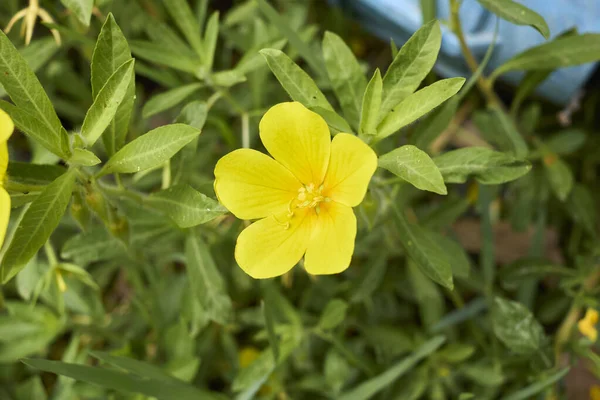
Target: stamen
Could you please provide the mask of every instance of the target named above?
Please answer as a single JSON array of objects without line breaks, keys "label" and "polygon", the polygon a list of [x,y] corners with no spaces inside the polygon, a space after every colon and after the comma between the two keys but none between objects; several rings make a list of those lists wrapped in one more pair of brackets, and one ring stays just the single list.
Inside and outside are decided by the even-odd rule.
[{"label": "stamen", "polygon": [[279,221],[275,216],[276,215],[272,215],[273,219],[275,220],[277,224],[283,226],[285,230],[289,229],[290,227],[290,221],[284,222]]}]

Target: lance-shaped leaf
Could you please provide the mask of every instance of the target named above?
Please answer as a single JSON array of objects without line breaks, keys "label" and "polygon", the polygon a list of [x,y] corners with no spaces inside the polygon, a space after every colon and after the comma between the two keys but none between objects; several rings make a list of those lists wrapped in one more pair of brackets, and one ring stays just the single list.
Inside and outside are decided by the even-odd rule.
[{"label": "lance-shaped leaf", "polygon": [[94,4],[94,0],[61,0],[62,4],[70,10],[84,26],[89,26],[90,24],[91,17]]},{"label": "lance-shaped leaf", "polygon": [[100,175],[117,172],[118,173],[129,173],[138,172],[158,166],[171,158],[183,147],[199,135],[201,131],[193,127],[182,124],[172,124],[157,128],[139,137],[126,145],[113,156],[108,161],[100,173]]},{"label": "lance-shaped leaf", "polygon": [[441,43],[441,32],[438,20],[434,20],[424,25],[407,41],[394,58],[383,79],[383,100],[381,105],[380,116],[384,117],[398,104],[415,91],[432,68],[437,58]]},{"label": "lance-shaped leaf", "polygon": [[186,0],[165,0],[164,5],[178,27],[198,56],[202,57],[204,53],[200,27],[194,14]]},{"label": "lance-shaped leaf", "polygon": [[156,209],[163,212],[168,216],[181,228],[188,228],[208,222],[213,219],[228,212],[225,208],[216,201],[197,191],[188,185],[180,184],[152,194],[146,198],[145,203],[152,208]]},{"label": "lance-shaped leaf", "polygon": [[308,108],[319,107],[333,111],[332,107],[324,95],[310,76],[304,71],[290,58],[280,50],[272,49],[263,49],[260,52],[265,58],[269,67],[284,89],[292,99],[301,103]]},{"label": "lance-shaped leaf", "polygon": [[188,275],[191,289],[200,302],[206,310],[212,320],[223,324],[228,323],[232,309],[232,305],[231,300],[227,294],[224,281],[217,268],[207,245],[200,237],[193,233],[186,238],[185,250]]},{"label": "lance-shaped leaf", "polygon": [[550,35],[550,30],[545,20],[541,15],[522,4],[511,0],[477,0],[486,9],[500,17],[516,25],[527,25],[536,29],[544,38],[548,39]]},{"label": "lance-shaped leaf", "polygon": [[75,180],[75,171],[70,170],[47,186],[28,208],[21,220],[15,232],[12,240],[2,260],[1,271],[2,283],[5,283],[18,273],[46,242],[59,223],[70,200]]},{"label": "lance-shaped leaf", "polygon": [[382,98],[382,80],[380,71],[377,68],[366,88],[363,96],[361,108],[361,114],[359,130],[359,134],[372,136],[377,134],[377,125],[379,121],[379,116]]},{"label": "lance-shaped leaf", "polygon": [[537,351],[544,343],[546,339],[543,328],[528,309],[520,303],[495,297],[492,312],[492,324],[495,335],[512,351],[519,354],[531,354]]},{"label": "lance-shaped leaf", "polygon": [[193,83],[187,85],[181,86],[163,93],[157,95],[151,98],[144,106],[142,112],[143,118],[147,118],[175,106],[197,91],[204,85],[200,83]]},{"label": "lance-shaped leaf", "polygon": [[325,62],[325,66],[334,91],[339,101],[345,117],[354,128],[358,127],[360,117],[362,96],[367,85],[367,82],[360,65],[351,50],[339,36],[331,32],[326,32],[323,41],[323,55]]},{"label": "lance-shaped leaf", "polygon": [[482,147],[471,147],[450,151],[434,158],[434,161],[442,174],[446,183],[464,183],[470,175],[483,184],[499,184],[511,181],[519,178],[529,172],[531,166],[528,161],[517,159],[511,155]]},{"label": "lance-shaped leaf", "polygon": [[447,190],[442,176],[436,165],[426,153],[414,146],[410,145],[405,145],[379,157],[379,166],[391,172],[410,183],[418,189],[431,191],[440,194],[447,194]]},{"label": "lance-shaped leaf", "polygon": [[[98,37],[92,58],[91,67],[91,81],[93,98],[95,99],[100,91],[109,79],[117,70],[121,66],[126,62],[132,59],[129,46],[123,34],[111,13],[109,13]],[[103,135],[103,142],[106,150],[109,156],[113,155],[123,144],[127,133],[135,99],[135,79],[131,79],[131,81],[124,98],[118,108],[114,118]]]},{"label": "lance-shaped leaf", "polygon": [[0,82],[16,106],[32,117],[37,121],[26,124],[33,129],[26,132],[37,140],[49,150],[62,158],[68,158],[70,151],[68,137],[46,93],[35,75],[21,54],[17,51],[4,32],[0,32]]},{"label": "lance-shaped leaf", "polygon": [[451,78],[438,81],[416,92],[404,99],[401,103],[397,105],[386,115],[377,128],[377,137],[381,139],[386,137],[394,133],[403,127],[413,122],[429,112],[457,93],[465,82],[465,78]]},{"label": "lance-shaped leaf", "polygon": [[98,93],[93,104],[89,109],[84,120],[81,130],[81,134],[86,140],[88,146],[91,147],[107,128],[114,119],[119,107],[124,100],[133,79],[134,64],[134,60],[129,60],[117,69]]}]

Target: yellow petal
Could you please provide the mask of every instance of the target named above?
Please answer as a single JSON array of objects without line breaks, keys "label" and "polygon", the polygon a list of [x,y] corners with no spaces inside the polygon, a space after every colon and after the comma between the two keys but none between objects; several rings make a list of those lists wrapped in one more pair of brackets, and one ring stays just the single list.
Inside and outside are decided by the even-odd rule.
[{"label": "yellow petal", "polygon": [[313,234],[306,253],[305,260],[305,267],[308,273],[315,275],[330,274],[335,274],[343,271],[348,268],[354,250],[354,246],[357,229],[357,222],[354,214],[352,208],[342,204],[334,202],[326,202],[320,204],[320,210],[314,228]]},{"label": "yellow petal", "polygon": [[6,112],[0,109],[0,143],[8,140],[12,133],[14,129],[14,125],[12,120]]},{"label": "yellow petal", "polygon": [[331,147],[331,155],[329,165],[324,184],[324,195],[338,202],[351,207],[357,206],[363,199],[366,193],[369,182],[377,167],[377,157],[374,151],[370,147],[357,137],[353,135],[343,133],[339,133],[334,137]]},{"label": "yellow petal", "polygon": [[241,219],[258,219],[287,211],[290,201],[298,195],[297,191],[301,186],[300,182],[287,169],[267,155],[251,149],[238,149],[226,155],[219,160],[215,168],[215,191],[221,203],[237,217]]},{"label": "yellow petal", "polygon": [[331,138],[327,124],[322,117],[306,108],[298,102],[289,102],[276,105],[269,109],[261,120],[259,127],[261,139],[265,147],[274,158],[293,173],[301,182],[307,185],[311,183],[318,187],[323,181],[326,172],[330,154]]},{"label": "yellow petal", "polygon": [[4,186],[3,185],[4,180],[8,164],[9,157],[8,152],[8,147],[6,142],[0,142],[0,187]]},{"label": "yellow petal", "polygon": [[578,322],[578,328],[581,333],[587,337],[594,343],[597,339],[598,333],[596,327],[597,322],[598,324],[598,319],[599,315],[597,311],[591,308],[586,311],[585,317]]},{"label": "yellow petal", "polygon": [[304,254],[309,243],[314,212],[310,210],[298,210],[286,225],[288,220],[285,213],[277,217],[271,216],[258,221],[254,223],[242,231],[237,240],[235,252],[235,258],[240,267],[249,275],[257,279],[272,278],[286,273],[297,264]]},{"label": "yellow petal", "polygon": [[5,236],[9,220],[11,203],[10,197],[8,193],[0,185],[0,249],[4,241]]}]

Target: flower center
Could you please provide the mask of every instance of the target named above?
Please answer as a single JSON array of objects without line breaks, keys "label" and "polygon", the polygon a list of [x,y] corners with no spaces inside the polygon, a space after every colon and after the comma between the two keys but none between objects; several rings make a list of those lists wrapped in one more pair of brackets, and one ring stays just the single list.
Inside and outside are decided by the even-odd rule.
[{"label": "flower center", "polygon": [[318,209],[318,205],[323,201],[328,201],[328,199],[322,195],[323,185],[321,185],[317,188],[313,183],[304,186],[298,189],[298,193],[297,198],[298,203],[294,206],[297,208],[314,208]]}]

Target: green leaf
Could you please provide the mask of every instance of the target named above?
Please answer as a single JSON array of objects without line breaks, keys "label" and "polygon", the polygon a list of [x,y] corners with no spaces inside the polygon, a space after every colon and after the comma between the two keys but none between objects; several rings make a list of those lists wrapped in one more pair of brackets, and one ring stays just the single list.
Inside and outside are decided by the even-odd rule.
[{"label": "green leaf", "polygon": [[496,138],[502,137],[507,145],[501,150],[512,151],[515,156],[519,158],[523,158],[527,156],[529,150],[525,141],[510,118],[502,109],[494,106],[488,110],[487,115],[489,119],[484,125],[478,122],[478,127],[483,128],[482,131],[487,131],[489,136]]},{"label": "green leaf", "polygon": [[[95,100],[100,91],[109,79],[123,64],[132,59],[129,46],[123,34],[110,12],[103,25],[97,40],[92,57],[91,66],[91,80],[93,97]],[[135,98],[135,79],[131,79],[130,86],[129,86],[122,102],[119,106],[114,118],[107,129],[103,134],[103,142],[108,155],[112,156],[115,152],[121,148],[125,141],[134,104]]]},{"label": "green leaf", "polygon": [[382,98],[382,79],[379,69],[376,69],[372,78],[369,82],[365,90],[362,101],[359,133],[363,135],[373,136],[377,134],[377,125],[379,121],[379,116]]},{"label": "green leaf", "polygon": [[152,194],[145,199],[145,203],[152,208],[156,209],[163,212],[167,215],[181,228],[187,228],[206,223],[221,215],[228,213],[227,209],[214,200],[197,191],[188,185],[183,184],[170,187],[167,189]]},{"label": "green leaf", "polygon": [[441,336],[436,336],[421,345],[416,351],[393,366],[381,374],[364,382],[350,391],[345,393],[338,397],[338,400],[366,400],[371,399],[374,395],[392,384],[396,380],[412,369],[417,363],[431,354],[439,348],[445,341],[445,337]]},{"label": "green leaf", "polygon": [[[70,150],[68,137],[46,93],[35,75],[23,57],[12,44],[4,32],[0,32],[0,82],[16,106],[14,109],[19,109],[20,113],[15,119],[21,120],[20,122],[14,121],[17,126],[24,124],[33,129],[23,129],[27,134],[38,140],[50,151],[63,158],[68,158]],[[24,119],[36,121],[23,121]]]},{"label": "green leaf", "polygon": [[92,146],[108,127],[115,117],[118,109],[124,100],[134,77],[134,60],[129,60],[119,67],[111,76],[106,83],[98,93],[92,105],[88,110],[81,129],[81,134],[86,141],[88,147]]},{"label": "green leaf", "polygon": [[515,180],[528,173],[532,166],[526,160],[519,160],[510,155],[482,147],[469,147],[451,151],[433,158],[446,183],[464,183],[470,175],[483,184],[499,184]]},{"label": "green leaf", "polygon": [[544,142],[545,147],[552,152],[558,155],[568,155],[573,153],[582,148],[586,141],[587,137],[586,133],[584,131],[577,129],[567,129],[553,135]]},{"label": "green leaf", "polygon": [[164,382],[179,385],[184,383],[169,375],[164,371],[154,365],[134,359],[110,354],[110,353],[98,351],[92,351],[89,355],[103,362],[124,370],[140,378],[151,379]]},{"label": "green leaf", "polygon": [[569,165],[555,155],[551,154],[547,154],[544,158],[543,163],[546,176],[551,188],[553,192],[560,201],[566,201],[574,185],[574,177]]},{"label": "green leaf", "polygon": [[495,335],[512,351],[519,354],[530,355],[539,350],[544,343],[545,339],[543,328],[526,307],[520,303],[495,297],[492,312],[492,325]]},{"label": "green leaf", "polygon": [[217,268],[207,245],[198,235],[192,233],[186,238],[185,250],[187,265],[188,277],[190,282],[190,286],[194,294],[206,310],[210,319],[221,324],[226,324],[230,320],[232,309],[232,305],[231,300],[227,294],[224,281]]},{"label": "green leaf", "polygon": [[394,106],[377,127],[377,137],[382,139],[394,133],[400,129],[426,114],[457,93],[465,82],[465,78],[451,78],[438,81],[408,96],[398,104]]},{"label": "green leaf", "polygon": [[179,29],[185,37],[196,53],[201,58],[204,54],[204,48],[201,35],[201,29],[187,1],[185,0],[165,0],[164,3],[165,7]]},{"label": "green leaf", "polygon": [[66,376],[80,381],[97,385],[110,389],[128,393],[139,393],[148,396],[155,397],[160,400],[169,400],[175,398],[181,400],[195,400],[199,399],[214,400],[223,400],[221,396],[205,391],[196,388],[183,382],[172,383],[145,377],[138,377],[130,373],[83,365],[37,359],[27,359],[22,361],[25,365],[44,371]]},{"label": "green leaf", "polygon": [[3,285],[18,273],[46,242],[61,220],[72,194],[75,178],[75,174],[72,169],[47,186],[28,208],[21,220],[15,232],[12,240],[2,260],[1,273]]},{"label": "green leaf", "polygon": [[201,61],[197,59],[184,54],[180,54],[175,50],[166,46],[152,43],[152,42],[136,40],[131,40],[129,43],[131,50],[136,56],[149,61],[163,65],[198,76],[203,75]]},{"label": "green leaf", "polygon": [[441,32],[439,23],[436,19],[422,26],[402,47],[387,70],[383,80],[383,98],[380,111],[380,115],[384,117],[397,105],[404,100],[418,88],[422,81],[432,68],[437,58],[441,43]]},{"label": "green leaf", "polygon": [[344,133],[353,133],[352,129],[349,125],[348,122],[334,111],[329,110],[321,107],[311,107],[310,109],[320,115],[326,122],[330,128],[333,133],[343,132]]},{"label": "green leaf", "polygon": [[479,3],[485,8],[499,17],[517,25],[527,25],[534,28],[546,39],[548,39],[550,35],[549,27],[543,17],[534,11],[520,3],[510,0],[478,0]]},{"label": "green leaf", "polygon": [[292,99],[301,103],[308,108],[319,107],[333,111],[332,107],[326,98],[309,75],[304,71],[290,58],[285,54],[279,50],[273,49],[263,49],[260,52],[265,58],[269,67],[282,86]]},{"label": "green leaf", "polygon": [[61,0],[61,3],[73,13],[83,25],[88,26],[90,25],[92,11],[94,4],[94,0]]},{"label": "green leaf", "polygon": [[348,305],[345,301],[338,299],[332,299],[326,306],[320,318],[318,325],[320,329],[325,330],[330,330],[335,328],[343,322],[346,316]]},{"label": "green leaf", "polygon": [[379,167],[386,169],[421,190],[425,190],[444,195],[448,193],[442,176],[436,165],[433,161],[426,153],[414,146],[410,145],[405,145],[379,157]]},{"label": "green leaf", "polygon": [[574,277],[577,275],[575,270],[556,265],[549,261],[544,259],[525,257],[503,267],[500,273],[503,285],[508,289],[516,289],[525,280],[532,278],[545,278],[551,275],[557,275],[561,277]]},{"label": "green leaf", "polygon": [[61,257],[81,265],[86,265],[91,263],[105,260],[109,260],[117,256],[125,253],[125,248],[123,242],[111,234],[101,226],[93,226],[90,231],[78,234],[71,237],[66,241],[61,250]]},{"label": "green leaf", "polygon": [[345,117],[354,128],[358,127],[361,110],[361,99],[367,85],[366,80],[361,67],[351,50],[339,36],[331,32],[327,31],[324,36],[322,46],[325,66],[334,91],[339,101]]},{"label": "green leaf", "polygon": [[508,60],[494,71],[491,77],[493,79],[504,73],[515,70],[544,70],[561,68],[593,62],[600,60],[600,34],[594,33],[586,33],[586,34],[566,36],[560,37],[550,42],[528,49]]},{"label": "green leaf", "polygon": [[427,231],[423,230],[417,225],[408,223],[405,217],[401,211],[394,207],[395,219],[400,239],[407,254],[420,268],[422,272],[434,281],[447,288],[453,289],[452,267],[443,250]]},{"label": "green leaf", "polygon": [[102,162],[95,154],[90,151],[83,149],[75,148],[72,153],[71,157],[69,158],[68,163],[74,165],[89,166],[93,166]]},{"label": "green leaf", "polygon": [[301,55],[305,59],[312,69],[322,76],[326,76],[326,71],[324,67],[323,62],[316,54],[290,26],[289,22],[284,19],[266,0],[256,0],[259,9],[272,24],[276,26],[279,31],[287,38],[290,43]]},{"label": "green leaf", "polygon": [[218,36],[219,30],[219,12],[215,11],[208,20],[205,31],[203,47],[204,53],[203,57],[207,72],[212,69],[215,55]]},{"label": "green leaf", "polygon": [[275,360],[279,359],[279,351],[280,341],[276,333],[275,319],[273,307],[264,301],[262,301],[261,306],[269,340],[269,343],[272,350],[273,356]]},{"label": "green leaf", "polygon": [[180,103],[188,97],[204,86],[200,83],[191,83],[193,84],[184,85],[152,97],[144,106],[142,112],[143,118],[147,118],[161,112],[173,107]]},{"label": "green leaf", "polygon": [[178,124],[172,124],[157,128],[139,137],[125,146],[109,159],[100,173],[100,175],[117,172],[118,173],[129,173],[138,172],[161,165],[172,157],[183,147],[199,135],[201,131],[188,125]]},{"label": "green leaf", "polygon": [[597,216],[594,197],[590,191],[586,186],[576,183],[573,188],[569,196],[565,205],[565,209],[572,219],[574,221],[580,225],[592,236],[596,236],[597,230]]},{"label": "green leaf", "polygon": [[246,81],[245,75],[236,69],[230,70],[225,70],[217,72],[211,75],[211,79],[216,86],[226,87],[224,88],[230,87],[242,82]]},{"label": "green leaf", "polygon": [[41,190],[57,178],[65,173],[66,169],[62,167],[54,165],[42,165],[18,162],[9,162],[7,172],[6,180],[4,185],[7,190],[16,191],[37,191]]},{"label": "green leaf", "polygon": [[530,399],[555,383],[563,379],[567,375],[570,370],[570,367],[566,367],[553,373],[545,378],[537,380],[526,387],[519,390],[501,398],[501,400],[525,400]]}]

